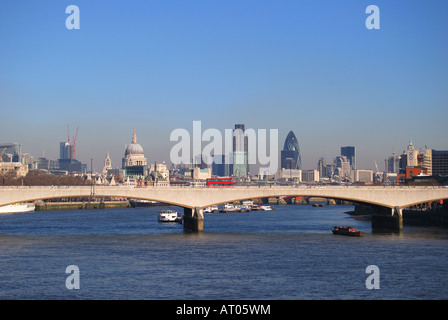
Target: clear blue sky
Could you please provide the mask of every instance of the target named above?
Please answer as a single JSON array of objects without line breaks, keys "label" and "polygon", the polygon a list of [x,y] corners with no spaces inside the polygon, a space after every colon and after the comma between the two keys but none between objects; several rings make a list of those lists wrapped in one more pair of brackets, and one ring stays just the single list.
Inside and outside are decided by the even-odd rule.
[{"label": "clear blue sky", "polygon": [[[130,144],[134,128],[150,162],[169,160],[169,152],[174,143],[169,141],[170,132],[177,128],[192,129],[192,120],[201,120],[203,128],[231,129],[235,123],[245,123],[247,128],[279,129],[280,148],[288,132],[293,129],[299,141],[304,169],[315,168],[319,156],[329,160],[339,154],[341,146],[352,145],[357,147],[359,167],[374,169],[374,159],[382,167],[386,156],[403,151],[411,138],[417,147],[448,149],[448,36],[448,2],[441,0],[371,0],[236,0],[158,0],[87,0],[1,0],[0,5],[0,142],[18,142],[23,144],[23,151],[38,157],[44,152],[48,158],[56,159],[59,155],[59,142],[67,139],[67,123],[73,136],[78,125],[78,160],[89,164],[93,157],[96,170],[101,169],[106,152],[110,152],[113,167],[121,166],[125,143]],[[369,30],[365,27],[366,7],[374,3],[380,8],[381,30]],[[80,8],[80,30],[67,30],[65,8],[72,3]]]}]

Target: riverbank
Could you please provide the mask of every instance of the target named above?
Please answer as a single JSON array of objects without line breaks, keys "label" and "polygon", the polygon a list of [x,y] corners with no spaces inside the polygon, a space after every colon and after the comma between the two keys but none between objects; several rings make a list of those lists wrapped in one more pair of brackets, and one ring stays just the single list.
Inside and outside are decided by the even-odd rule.
[{"label": "riverbank", "polygon": [[[408,210],[404,209],[402,213],[403,215],[403,224],[409,225],[420,226],[427,226],[448,227],[448,210],[444,207],[439,209],[420,211],[421,210]],[[383,215],[385,214],[384,208],[379,208],[371,206],[355,205],[355,210],[344,212],[349,215],[356,220],[369,221],[371,220],[372,215],[378,214]]]},{"label": "riverbank", "polygon": [[35,211],[42,211],[63,210],[89,209],[99,209],[122,208],[126,208],[130,207],[129,201],[107,201],[77,202],[48,202],[36,203],[35,207]]}]

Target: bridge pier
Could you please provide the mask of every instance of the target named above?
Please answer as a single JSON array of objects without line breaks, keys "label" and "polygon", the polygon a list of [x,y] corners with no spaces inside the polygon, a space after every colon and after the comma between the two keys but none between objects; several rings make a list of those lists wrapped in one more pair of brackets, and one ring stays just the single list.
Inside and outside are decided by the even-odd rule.
[{"label": "bridge pier", "polygon": [[388,230],[397,232],[401,232],[403,228],[403,221],[402,208],[398,207],[390,208],[391,215],[382,215],[380,214],[372,215],[372,231],[384,230]]},{"label": "bridge pier", "polygon": [[184,208],[184,212],[183,219],[184,230],[189,231],[198,232],[202,232],[203,230],[203,226],[204,220],[203,211],[200,207],[196,207],[194,208]]}]

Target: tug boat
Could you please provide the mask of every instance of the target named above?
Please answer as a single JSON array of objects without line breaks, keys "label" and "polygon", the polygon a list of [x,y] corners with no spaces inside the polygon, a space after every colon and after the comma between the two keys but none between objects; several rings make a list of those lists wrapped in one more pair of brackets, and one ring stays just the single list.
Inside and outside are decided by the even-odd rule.
[{"label": "tug boat", "polygon": [[343,235],[352,236],[362,237],[363,235],[363,231],[358,231],[355,227],[345,226],[335,226],[332,230],[333,234]]}]

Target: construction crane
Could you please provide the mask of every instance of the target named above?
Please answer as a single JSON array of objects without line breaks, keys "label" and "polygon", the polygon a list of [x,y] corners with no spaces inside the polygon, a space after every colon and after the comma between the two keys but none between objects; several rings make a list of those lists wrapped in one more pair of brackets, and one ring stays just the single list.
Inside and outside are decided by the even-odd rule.
[{"label": "construction crane", "polygon": [[379,170],[376,160],[374,160],[376,169],[378,174]]},{"label": "construction crane", "polygon": [[[78,125],[75,136],[72,137],[73,149],[73,159],[76,159],[76,148],[77,136],[79,127]],[[69,124],[67,124],[67,130],[68,142],[70,145],[70,137],[69,128]]]},{"label": "construction crane", "polygon": [[79,127],[78,125],[76,132],[76,133],[72,140],[73,142],[74,147],[73,154],[74,159],[76,159],[76,148],[77,136]]}]

